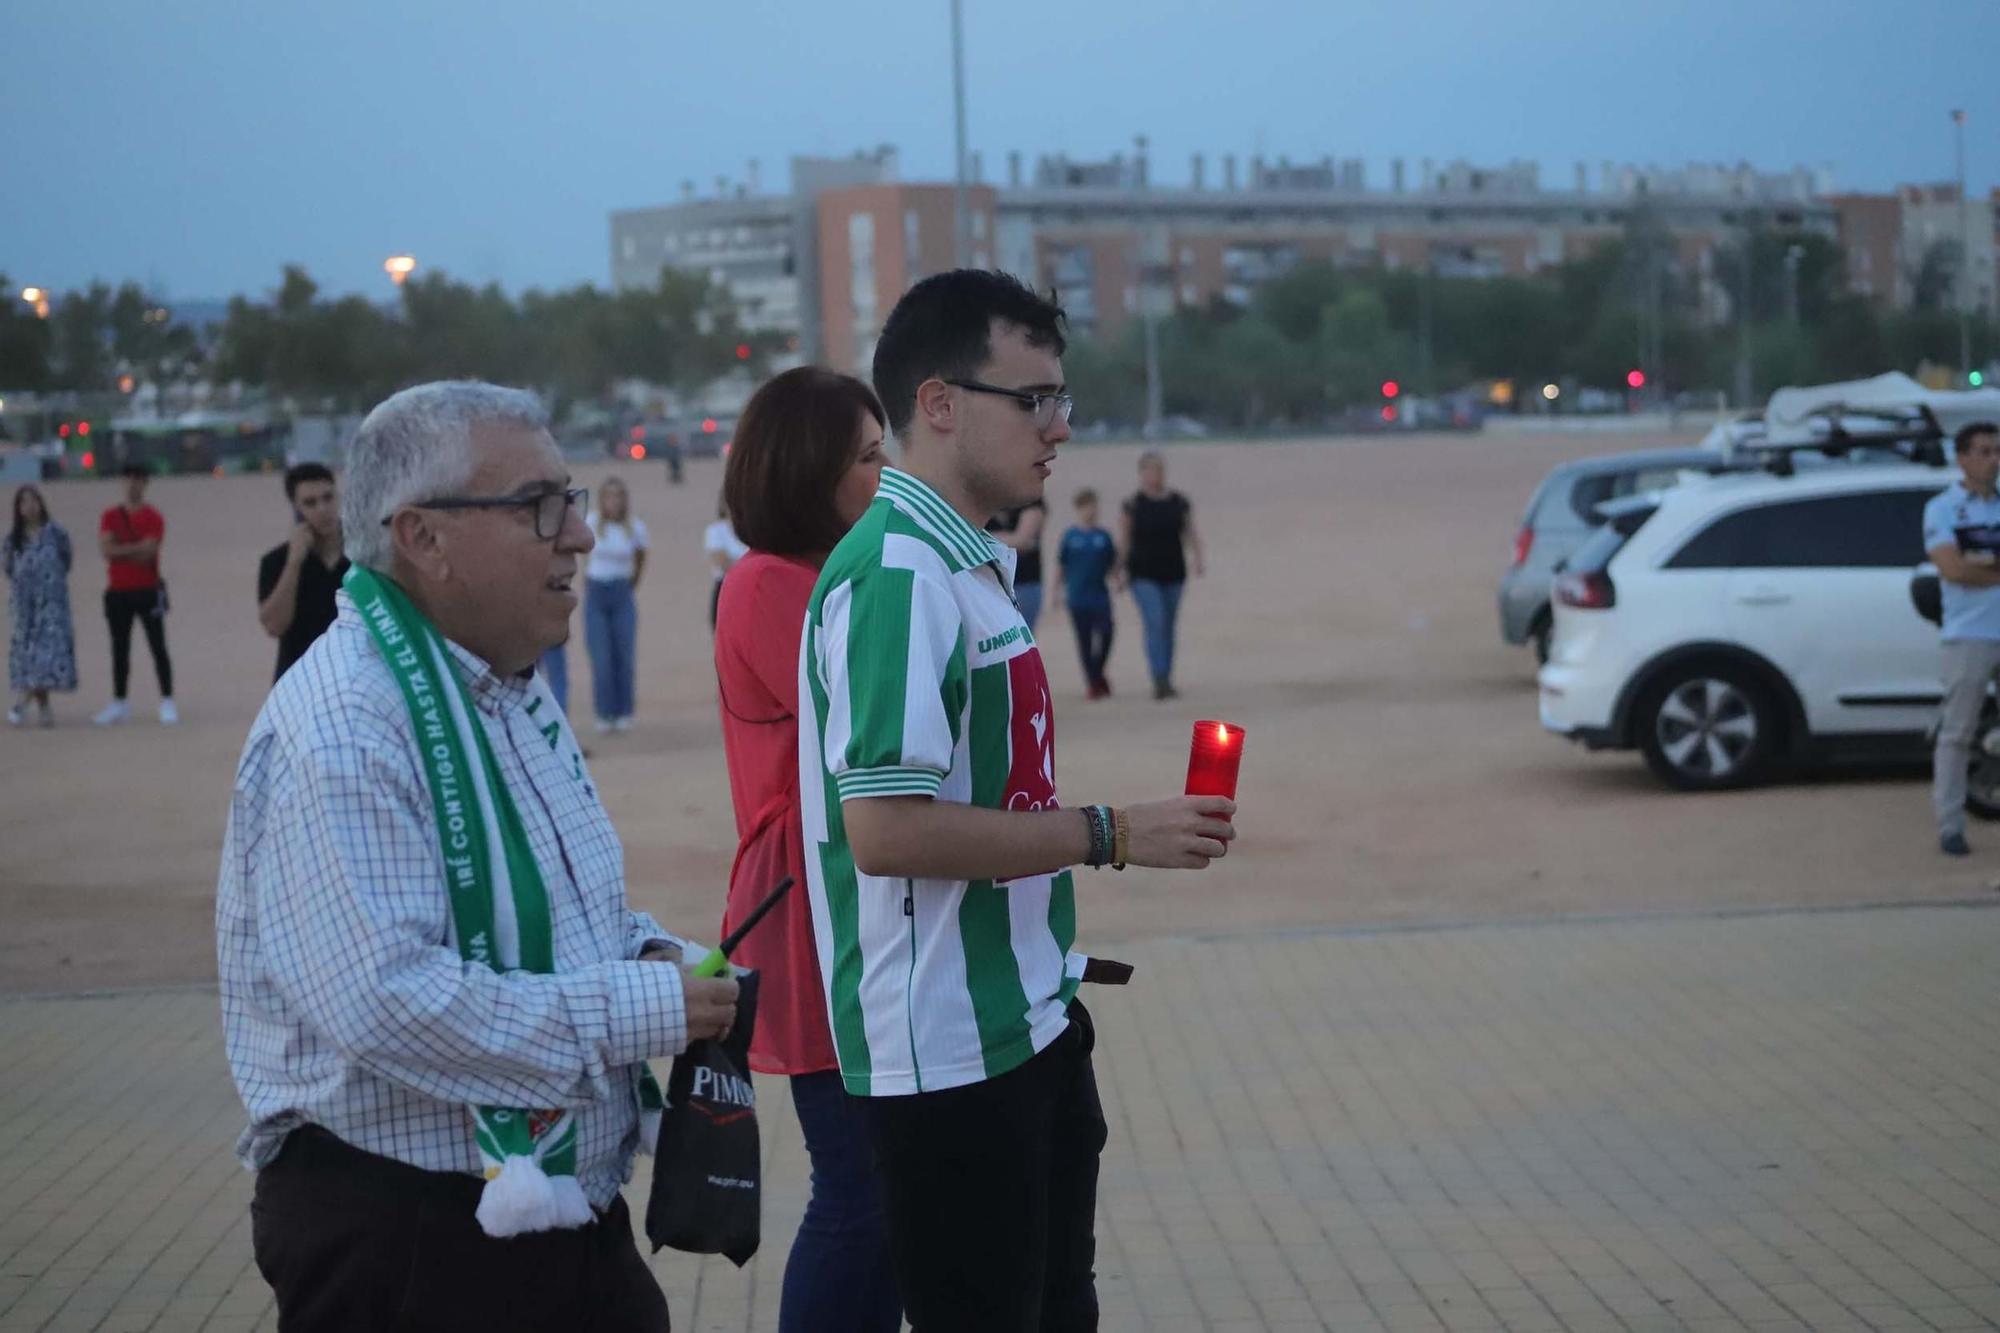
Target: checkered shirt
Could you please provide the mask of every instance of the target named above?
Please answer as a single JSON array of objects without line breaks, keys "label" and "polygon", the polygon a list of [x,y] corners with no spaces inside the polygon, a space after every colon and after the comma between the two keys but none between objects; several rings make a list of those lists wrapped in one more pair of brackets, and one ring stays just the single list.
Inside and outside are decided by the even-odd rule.
[{"label": "checkered shirt", "polygon": [[653,941],[683,943],[626,906],[622,847],[547,688],[531,677],[501,679],[473,654],[448,643],[524,825],[549,894],[556,972],[502,974],[463,960],[448,942],[449,907],[435,816],[405,702],[352,600],[340,592],[336,622],[275,686],[251,730],[235,780],[218,886],[217,929],[225,1052],[250,1119],[237,1153],[251,1170],[270,1162],[291,1129],[313,1122],[356,1147],[427,1170],[480,1173],[468,1104],[526,1108],[570,1107],[578,1113],[578,1180],[594,1205],[606,1207],[627,1179],[638,1142],[637,1077],[641,1060],[675,1054],[687,1044],[680,969],[636,958]]}]

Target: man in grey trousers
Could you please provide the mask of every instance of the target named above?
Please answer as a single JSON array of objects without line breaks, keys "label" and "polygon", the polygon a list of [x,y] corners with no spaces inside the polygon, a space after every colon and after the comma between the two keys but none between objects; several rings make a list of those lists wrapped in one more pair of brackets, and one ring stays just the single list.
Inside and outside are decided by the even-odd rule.
[{"label": "man in grey trousers", "polygon": [[1933,801],[1942,853],[1952,856],[1968,856],[1964,817],[1970,745],[1991,679],[2000,668],[2000,493],[1995,490],[2000,474],[2000,425],[1983,422],[1965,426],[1953,437],[1961,478],[1927,503],[1923,517],[1924,547],[1942,577],[1942,677],[1945,694],[1935,752]]}]

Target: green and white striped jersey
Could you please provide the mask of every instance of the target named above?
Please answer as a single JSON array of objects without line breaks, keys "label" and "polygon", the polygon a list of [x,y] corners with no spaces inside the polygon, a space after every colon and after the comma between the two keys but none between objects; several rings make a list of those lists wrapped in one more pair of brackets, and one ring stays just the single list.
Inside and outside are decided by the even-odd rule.
[{"label": "green and white striped jersey", "polygon": [[1020,1065],[1062,1033],[1085,959],[1069,953],[1076,931],[1071,871],[1004,882],[889,878],[861,874],[853,863],[842,812],[842,800],[910,794],[1015,811],[1057,809],[1052,702],[1039,651],[1011,596],[1013,553],[967,522],[918,478],[889,468],[872,507],[829,556],[809,605],[800,660],[801,800],[815,935],[840,1069],[849,1093],[881,1096],[940,1090],[996,1077]]}]

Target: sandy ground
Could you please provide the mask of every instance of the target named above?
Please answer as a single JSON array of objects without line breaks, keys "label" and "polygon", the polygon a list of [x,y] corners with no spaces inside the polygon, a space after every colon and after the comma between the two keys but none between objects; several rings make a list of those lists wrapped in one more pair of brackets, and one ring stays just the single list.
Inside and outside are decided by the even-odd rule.
[{"label": "sandy ground", "polygon": [[[1181,700],[1150,701],[1134,606],[1119,603],[1113,701],[1085,703],[1065,616],[1045,615],[1041,633],[1058,695],[1058,783],[1067,802],[1140,800],[1179,791],[1191,721],[1220,716],[1248,727],[1238,851],[1205,874],[1083,872],[1082,947],[1098,949],[1141,935],[1775,904],[1848,903],[1988,893],[1993,856],[1950,865],[1935,854],[1920,773],[1823,773],[1750,793],[1690,798],[1657,787],[1634,755],[1588,755],[1538,729],[1530,656],[1499,642],[1492,596],[1524,500],[1546,469],[1566,457],[1667,442],[1655,439],[1472,437],[1185,446],[1170,451],[1171,483],[1189,495],[1210,552],[1210,576],[1190,584],[1182,612]],[[112,482],[52,486],[51,507],[78,540],[75,598],[83,690],[60,699],[58,729],[0,732],[0,990],[29,991],[204,981],[213,977],[212,896],[232,774],[241,743],[267,688],[274,649],[254,621],[254,565],[288,521],[277,478],[162,480],[150,498],[165,514],[180,727],[154,723],[155,690],[142,640],[134,644],[133,724],[101,731],[87,722],[110,688],[95,516],[117,496]],[[631,898],[673,927],[713,939],[734,838],[713,694],[700,531],[712,515],[720,464],[697,460],[678,489],[657,465],[623,466],[656,548],[640,597],[639,718],[630,735],[591,737],[591,765],[627,847]],[[1135,448],[1073,447],[1049,484],[1057,531],[1080,484],[1116,497],[1132,489]],[[579,641],[571,645],[572,715],[588,723],[588,661]],[[590,467],[579,478],[593,486],[612,469]]]}]

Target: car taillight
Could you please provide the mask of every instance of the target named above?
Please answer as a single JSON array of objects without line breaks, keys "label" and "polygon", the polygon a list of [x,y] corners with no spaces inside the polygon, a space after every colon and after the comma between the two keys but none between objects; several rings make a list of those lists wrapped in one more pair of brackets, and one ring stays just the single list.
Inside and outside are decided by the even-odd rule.
[{"label": "car taillight", "polygon": [[1515,567],[1525,565],[1533,546],[1534,534],[1532,527],[1525,526],[1520,529],[1514,541],[1512,562]]},{"label": "car taillight", "polygon": [[1582,610],[1609,609],[1616,605],[1615,588],[1609,576],[1602,572],[1579,573],[1573,572],[1559,575],[1555,581],[1553,591],[1556,601],[1561,605]]}]

